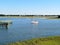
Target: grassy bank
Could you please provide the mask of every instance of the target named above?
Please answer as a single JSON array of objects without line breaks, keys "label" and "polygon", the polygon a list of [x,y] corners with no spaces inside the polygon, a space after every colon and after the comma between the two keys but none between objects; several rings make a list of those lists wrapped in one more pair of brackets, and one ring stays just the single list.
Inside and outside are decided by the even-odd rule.
[{"label": "grassy bank", "polygon": [[40,18],[51,19],[59,19],[60,20],[60,18],[59,18],[56,16],[0,16],[0,18]]},{"label": "grassy bank", "polygon": [[60,36],[54,36],[56,37],[52,37],[42,38],[37,38],[25,41],[12,43],[6,45],[60,45]]},{"label": "grassy bank", "polygon": [[59,18],[56,16],[0,16],[1,19],[1,17],[4,18]]}]

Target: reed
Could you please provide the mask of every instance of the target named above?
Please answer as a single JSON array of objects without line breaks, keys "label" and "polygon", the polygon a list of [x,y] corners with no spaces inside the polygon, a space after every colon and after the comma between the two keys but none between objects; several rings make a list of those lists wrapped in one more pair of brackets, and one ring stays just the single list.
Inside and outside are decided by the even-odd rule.
[{"label": "reed", "polygon": [[12,43],[8,44],[9,45],[60,45],[60,36],[55,36],[53,37],[41,38],[37,38],[25,41]]}]

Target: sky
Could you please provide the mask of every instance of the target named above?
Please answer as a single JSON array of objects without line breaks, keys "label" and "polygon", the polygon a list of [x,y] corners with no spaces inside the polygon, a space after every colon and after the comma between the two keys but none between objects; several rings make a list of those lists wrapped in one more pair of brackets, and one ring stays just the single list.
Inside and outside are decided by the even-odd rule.
[{"label": "sky", "polygon": [[20,14],[24,15],[28,14],[31,15],[29,14],[40,15],[48,15],[46,14],[51,15],[59,15],[60,13],[60,0],[0,0],[0,14],[17,14],[22,15]]}]

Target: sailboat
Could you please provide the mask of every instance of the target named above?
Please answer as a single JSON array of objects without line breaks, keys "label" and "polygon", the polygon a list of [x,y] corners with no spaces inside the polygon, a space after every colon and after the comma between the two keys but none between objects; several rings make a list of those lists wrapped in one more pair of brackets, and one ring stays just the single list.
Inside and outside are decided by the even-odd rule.
[{"label": "sailboat", "polygon": [[35,20],[35,21],[30,22],[33,24],[38,24],[38,21]]},{"label": "sailboat", "polygon": [[40,23],[36,20],[31,21],[32,24],[36,24]]}]

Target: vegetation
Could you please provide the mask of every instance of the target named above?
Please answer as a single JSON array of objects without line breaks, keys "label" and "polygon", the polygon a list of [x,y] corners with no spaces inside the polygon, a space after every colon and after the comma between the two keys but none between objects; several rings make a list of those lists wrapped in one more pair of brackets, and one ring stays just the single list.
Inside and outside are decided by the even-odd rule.
[{"label": "vegetation", "polygon": [[60,15],[57,17],[60,18]]},{"label": "vegetation", "polygon": [[6,45],[60,45],[60,36],[54,36],[56,37],[52,37],[42,38],[37,38],[25,41],[12,43]]},{"label": "vegetation", "polygon": [[11,15],[13,14],[10,15],[0,14],[0,17],[34,17],[32,16],[37,17],[41,17],[52,18],[60,18],[60,15]]},{"label": "vegetation", "polygon": [[6,18],[4,17],[9,18],[37,18],[35,17],[39,18],[43,18],[52,19],[60,19],[60,15],[11,15],[13,14],[10,15],[0,14],[0,17],[2,17]]},{"label": "vegetation", "polygon": [[4,14],[0,14],[0,16],[6,16]]}]

